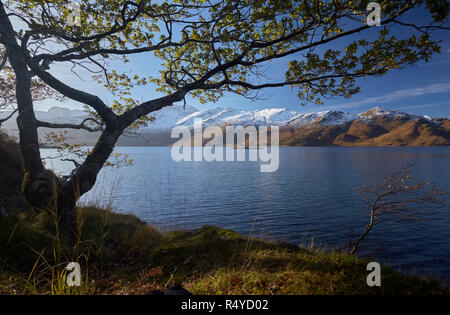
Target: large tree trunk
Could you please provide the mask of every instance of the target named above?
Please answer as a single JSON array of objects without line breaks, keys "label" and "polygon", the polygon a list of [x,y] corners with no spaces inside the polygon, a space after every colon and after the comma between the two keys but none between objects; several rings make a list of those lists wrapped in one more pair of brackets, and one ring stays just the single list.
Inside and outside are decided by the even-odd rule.
[{"label": "large tree trunk", "polygon": [[[14,30],[1,1],[0,4],[0,42],[9,46],[9,60],[16,75],[17,82],[16,84],[17,104],[19,112],[18,123],[20,134],[20,144],[23,156],[25,173],[23,186],[23,190],[30,205],[38,209],[56,210],[61,222],[71,228],[76,216],[75,207],[77,200],[94,186],[98,174],[112,152],[118,139],[126,127],[138,118],[182,99],[186,93],[183,89],[172,95],[144,103],[140,106],[129,111],[120,118],[96,96],[77,90],[59,81],[50,74],[43,70],[27,56],[16,41]],[[77,168],[68,180],[59,178],[44,167],[40,155],[37,130],[38,126],[34,112],[31,91],[31,76],[28,66],[47,84],[62,94],[72,99],[88,105],[95,109],[105,122],[106,127],[93,150],[81,166]]]},{"label": "large tree trunk", "polygon": [[9,46],[9,60],[16,75],[16,85],[17,105],[19,113],[17,121],[20,134],[20,145],[24,162],[24,175],[23,190],[26,198],[30,205],[36,209],[55,211],[60,218],[60,222],[69,226],[73,224],[75,219],[75,206],[78,199],[92,188],[96,181],[97,175],[112,152],[114,147],[124,128],[117,122],[113,123],[106,127],[97,144],[84,163],[75,171],[70,180],[64,180],[59,178],[43,166],[39,148],[37,128],[37,123],[33,107],[33,101],[31,91],[31,76],[26,61],[26,57],[17,42],[13,28],[1,2],[0,3],[0,35],[2,42]]},{"label": "large tree trunk", "polygon": [[70,224],[74,222],[75,218],[75,205],[79,198],[89,191],[90,191],[96,182],[97,176],[100,171],[111,154],[118,139],[122,133],[123,129],[119,125],[112,127],[107,127],[100,137],[96,145],[91,153],[84,162],[74,173],[71,177],[71,179],[60,183],[58,190],[57,203],[58,212],[61,216],[61,221]]},{"label": "large tree trunk", "polygon": [[7,16],[2,4],[0,4],[0,34],[5,43],[9,48],[9,54],[8,58],[16,76],[16,91],[17,105],[19,114],[17,120],[20,136],[20,145],[24,162],[24,177],[23,190],[28,201],[32,205],[38,207],[43,207],[47,205],[52,196],[54,185],[57,181],[55,176],[49,171],[44,168],[41,158],[39,148],[36,117],[35,117],[31,92],[31,77],[27,67],[26,60],[19,46],[16,41],[13,28]]}]

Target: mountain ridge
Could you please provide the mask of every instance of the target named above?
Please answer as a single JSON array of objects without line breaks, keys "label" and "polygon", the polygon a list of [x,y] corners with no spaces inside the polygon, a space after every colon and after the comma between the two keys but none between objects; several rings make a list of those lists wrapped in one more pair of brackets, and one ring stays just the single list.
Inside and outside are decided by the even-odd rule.
[{"label": "mountain ridge", "polygon": [[[190,127],[194,125],[194,119],[202,119],[203,125],[263,125],[292,126],[297,127],[308,124],[314,123],[318,123],[326,125],[339,124],[358,119],[365,119],[370,120],[382,116],[413,118],[421,118],[432,120],[432,117],[410,114],[396,110],[384,109],[377,106],[358,114],[351,114],[347,112],[336,110],[313,112],[303,114],[286,108],[271,108],[260,110],[242,110],[226,107],[221,107],[199,110],[192,106],[181,106],[175,105],[169,106],[151,114],[155,118],[155,122],[151,122],[143,129],[171,129],[178,125],[188,126]],[[75,110],[57,106],[53,106],[47,111],[36,111],[36,117],[40,120],[47,121],[53,123],[61,123],[65,122],[74,123],[79,123],[88,116],[84,110]],[[15,116],[4,124],[8,127],[15,124]],[[7,116],[12,112],[4,111],[0,113],[0,119]]]},{"label": "mountain ridge", "polygon": [[[171,129],[176,126],[186,126],[192,128],[196,119],[202,119],[203,126],[214,125],[223,127],[228,125],[259,126],[271,125],[280,127],[280,145],[315,145],[322,146],[326,145],[347,146],[429,146],[433,145],[446,146],[450,145],[450,121],[446,118],[435,118],[375,107],[358,114],[352,114],[337,110],[323,111],[303,114],[286,108],[273,108],[249,111],[220,107],[209,109],[199,110],[191,106],[182,107],[176,105],[164,108],[152,114],[155,118],[155,122],[150,122],[147,127],[140,129],[140,138],[128,138],[122,137],[119,141],[118,145],[170,145],[177,140],[170,137]],[[36,111],[37,119],[54,123],[68,122],[76,124],[81,122],[87,116],[83,110],[73,110],[61,107],[53,107],[46,112]],[[94,145],[99,133],[92,134],[82,130],[70,130],[68,142],[73,143],[85,143],[89,145]],[[3,125],[9,133],[18,136],[14,117]],[[41,140],[49,130],[42,128],[39,132]],[[7,112],[0,112],[0,118],[7,115]]]}]

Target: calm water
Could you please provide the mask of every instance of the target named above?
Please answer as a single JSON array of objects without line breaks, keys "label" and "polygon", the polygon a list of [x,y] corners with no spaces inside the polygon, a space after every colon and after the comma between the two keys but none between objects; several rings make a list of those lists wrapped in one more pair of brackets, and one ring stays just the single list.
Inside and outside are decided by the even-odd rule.
[{"label": "calm water", "polygon": [[[83,198],[82,202],[110,203],[116,212],[134,214],[149,223],[168,229],[200,227],[205,224],[214,224],[235,230],[243,234],[267,237],[297,243],[311,243],[329,248],[341,246],[364,228],[368,218],[358,192],[358,187],[386,173],[388,167],[395,168],[410,162],[415,162],[414,175],[435,183],[450,192],[450,148],[354,148],[332,147],[280,147],[280,167],[277,173],[261,173],[258,162],[172,162],[169,147],[121,147],[116,151],[130,154],[135,161],[135,166],[112,170],[103,170],[94,189]],[[450,284],[450,210],[448,204],[436,215],[423,222],[413,223],[404,222],[400,223],[386,222],[375,227],[368,237],[365,246],[364,255],[376,255],[375,261],[389,264],[404,272],[424,274],[440,278]],[[67,171],[71,164],[49,160],[48,165],[63,173]],[[43,156],[55,154],[53,149],[43,149]]]}]

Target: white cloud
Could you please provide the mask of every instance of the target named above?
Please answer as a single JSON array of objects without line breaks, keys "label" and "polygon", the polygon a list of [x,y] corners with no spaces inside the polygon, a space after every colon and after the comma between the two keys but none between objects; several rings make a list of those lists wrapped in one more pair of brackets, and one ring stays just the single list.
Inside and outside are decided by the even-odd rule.
[{"label": "white cloud", "polygon": [[418,88],[405,89],[399,90],[386,94],[382,96],[367,98],[363,100],[347,103],[340,105],[334,106],[341,108],[354,108],[365,105],[371,105],[375,106],[381,104],[389,103],[400,100],[409,98],[432,94],[443,93],[450,91],[450,81],[445,83],[435,84],[422,87]]},{"label": "white cloud", "polygon": [[436,107],[438,106],[450,104],[450,101],[446,101],[445,102],[441,102],[426,104],[416,105],[408,106],[404,106],[400,108],[403,110],[408,109],[418,109],[427,108]]}]

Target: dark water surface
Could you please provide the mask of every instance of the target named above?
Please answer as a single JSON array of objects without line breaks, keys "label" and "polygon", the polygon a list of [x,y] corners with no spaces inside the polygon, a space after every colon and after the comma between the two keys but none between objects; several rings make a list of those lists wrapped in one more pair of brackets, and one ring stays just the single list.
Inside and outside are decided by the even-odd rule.
[{"label": "dark water surface", "polygon": [[[358,187],[387,173],[388,167],[397,168],[414,161],[414,175],[437,184],[443,189],[450,191],[450,148],[356,148],[334,147],[280,147],[280,169],[274,173],[260,173],[259,162],[173,162],[169,147],[121,147],[116,151],[129,154],[135,161],[135,166],[111,170],[101,170],[96,187],[83,198],[83,202],[110,203],[116,212],[134,214],[147,222],[165,229],[192,228],[210,224],[232,229],[243,234],[260,236],[302,244],[314,242],[314,246],[323,246],[330,249],[345,244],[351,236],[361,232],[368,219],[368,214],[359,196]],[[422,222],[388,222],[375,226],[364,244],[366,255],[377,253],[373,260],[391,265],[402,272],[423,274],[440,278],[450,283],[450,210],[448,205],[441,207],[439,213]],[[49,159],[48,164],[61,172],[67,172],[70,164]],[[55,151],[51,149],[42,149],[43,156],[53,155]]]}]

